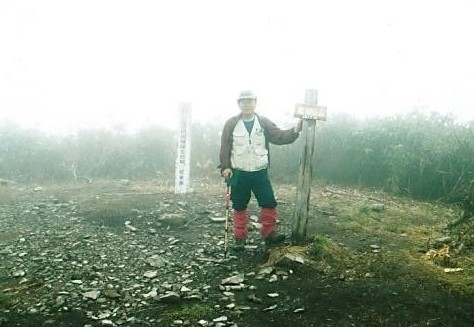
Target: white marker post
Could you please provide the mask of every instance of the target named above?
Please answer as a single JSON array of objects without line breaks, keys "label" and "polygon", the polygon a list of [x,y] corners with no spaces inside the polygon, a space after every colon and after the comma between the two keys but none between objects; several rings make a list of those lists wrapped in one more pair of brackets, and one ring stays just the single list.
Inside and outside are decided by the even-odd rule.
[{"label": "white marker post", "polygon": [[314,157],[315,129],[317,120],[321,120],[325,121],[327,113],[326,107],[317,106],[317,90],[306,90],[305,97],[305,104],[297,104],[295,110],[294,116],[303,119],[303,134],[304,136],[302,152],[300,159],[300,165],[298,181],[294,216],[293,218],[292,239],[298,243],[306,241],[307,225],[309,210],[310,195]]},{"label": "white marker post", "polygon": [[190,192],[190,171],[191,149],[191,103],[180,103],[178,110],[178,143],[175,170],[175,194],[182,194]]}]

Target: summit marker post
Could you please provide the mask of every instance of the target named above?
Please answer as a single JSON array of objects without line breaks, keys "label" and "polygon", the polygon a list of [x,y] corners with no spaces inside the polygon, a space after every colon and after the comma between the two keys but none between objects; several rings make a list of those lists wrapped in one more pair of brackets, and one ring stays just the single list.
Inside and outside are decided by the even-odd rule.
[{"label": "summit marker post", "polygon": [[302,243],[306,240],[307,232],[307,225],[309,213],[310,196],[314,159],[314,155],[316,124],[316,120],[325,121],[327,117],[327,111],[326,107],[318,106],[317,101],[317,90],[310,89],[305,91],[305,104],[296,104],[294,116],[303,119],[303,126],[302,133],[304,137],[300,163],[295,208],[293,219],[292,234],[292,239],[298,243]]},{"label": "summit marker post", "polygon": [[190,183],[190,172],[191,150],[191,104],[183,102],[179,104],[178,113],[178,142],[175,166],[175,194],[183,194],[191,192]]}]

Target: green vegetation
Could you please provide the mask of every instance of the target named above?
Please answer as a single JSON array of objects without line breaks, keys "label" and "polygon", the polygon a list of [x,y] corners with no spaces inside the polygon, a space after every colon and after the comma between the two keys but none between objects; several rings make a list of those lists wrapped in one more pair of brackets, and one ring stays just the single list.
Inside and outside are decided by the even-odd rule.
[{"label": "green vegetation", "polygon": [[[328,122],[318,124],[317,133],[314,179],[327,183],[375,189],[422,200],[439,200],[459,206],[468,217],[474,214],[474,122],[467,124],[458,124],[450,117],[435,113],[427,114],[414,111],[407,114],[386,118],[360,120],[342,115],[330,117]],[[72,136],[52,137],[36,131],[22,129],[16,126],[0,125],[0,178],[21,182],[40,181],[88,181],[96,179],[141,179],[145,178],[172,179],[174,175],[175,151],[177,139],[175,132],[164,128],[156,127],[145,129],[133,134],[125,133],[120,127],[104,130],[84,130]],[[217,164],[222,123],[213,122],[208,125],[194,124],[192,132],[192,175],[193,179],[218,178]],[[295,145],[271,146],[271,173],[273,178],[283,182],[294,182],[297,177],[301,147],[299,138]]]},{"label": "green vegetation", "polygon": [[192,322],[196,322],[200,320],[200,319],[204,319],[214,313],[214,309],[211,307],[203,305],[192,305],[194,306],[180,308],[176,310],[170,311],[164,313],[165,320],[169,323],[171,323],[176,320],[181,320],[185,321],[188,320]]},{"label": "green vegetation", "polygon": [[325,251],[325,249],[328,243],[328,239],[324,236],[320,235],[315,235],[311,244],[310,245],[309,249],[309,253],[312,258],[316,260],[322,259],[324,255]]}]

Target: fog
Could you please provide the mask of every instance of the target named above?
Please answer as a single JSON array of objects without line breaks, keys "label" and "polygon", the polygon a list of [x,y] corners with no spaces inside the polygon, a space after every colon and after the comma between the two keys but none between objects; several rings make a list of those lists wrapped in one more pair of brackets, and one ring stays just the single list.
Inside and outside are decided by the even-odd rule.
[{"label": "fog", "polygon": [[155,125],[171,127],[176,125],[179,102],[191,102],[194,122],[220,121],[238,111],[235,100],[241,89],[252,89],[259,97],[258,111],[280,122],[291,124],[295,104],[302,102],[306,89],[318,89],[319,103],[328,107],[329,118],[338,113],[349,113],[358,117],[386,116],[415,109],[451,113],[461,121],[473,120],[474,111],[474,50],[469,41],[474,22],[470,17],[474,4],[469,1],[348,1],[176,1],[170,2],[142,1],[133,3],[126,1],[1,1],[0,6],[0,121],[9,121],[52,133],[67,133],[83,128],[109,127],[119,125],[130,131]]}]

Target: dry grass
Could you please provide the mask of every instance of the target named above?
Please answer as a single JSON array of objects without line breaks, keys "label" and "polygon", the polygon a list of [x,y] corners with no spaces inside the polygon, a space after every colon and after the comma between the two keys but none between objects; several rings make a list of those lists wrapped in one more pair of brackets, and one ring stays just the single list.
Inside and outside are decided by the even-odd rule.
[{"label": "dry grass", "polygon": [[[326,186],[316,186],[311,190],[310,231],[317,234],[323,230],[329,239],[316,258],[321,262],[327,261],[335,269],[343,270],[348,267],[358,276],[362,276],[369,270],[388,278],[404,278],[415,275],[421,278],[432,278],[463,292],[474,294],[474,250],[469,240],[468,232],[464,231],[464,247],[460,246],[459,234],[449,233],[446,229],[449,223],[456,220],[458,213],[453,209],[438,203],[420,202],[405,198],[399,198],[378,192],[331,187],[329,192]],[[295,189],[287,188],[278,192],[284,202],[289,203],[294,200]],[[451,236],[452,241],[443,248],[435,248],[436,240],[447,235]],[[377,202],[373,199],[380,199],[385,206],[383,211],[370,210],[370,204]],[[284,249],[271,254],[272,262],[278,262],[288,250]],[[373,244],[380,245],[380,251],[376,253],[369,247]],[[450,273],[444,272],[446,267],[463,269]],[[308,245],[306,256],[313,251],[315,242]],[[456,251],[460,247],[463,251]],[[339,243],[345,244],[342,248]]]}]

